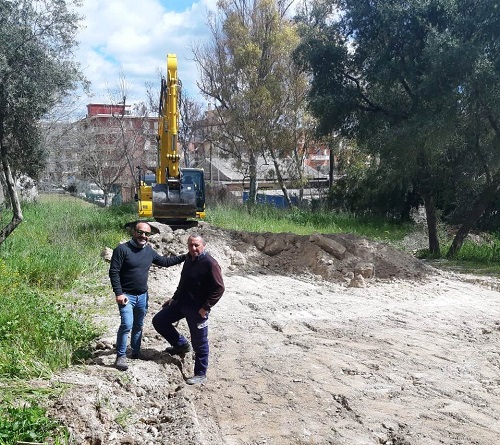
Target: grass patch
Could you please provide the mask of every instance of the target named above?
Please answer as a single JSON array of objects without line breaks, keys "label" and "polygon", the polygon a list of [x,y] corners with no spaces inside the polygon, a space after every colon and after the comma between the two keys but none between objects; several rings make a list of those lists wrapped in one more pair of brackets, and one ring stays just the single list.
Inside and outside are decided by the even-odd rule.
[{"label": "grass patch", "polygon": [[37,443],[49,443],[57,445],[63,445],[68,443],[69,435],[67,428],[48,416],[46,411],[42,406],[49,400],[58,398],[66,388],[64,385],[44,388],[32,388],[25,381],[14,379],[16,380],[0,380],[0,392],[2,396],[2,402],[0,406],[0,445],[14,445],[20,442]]},{"label": "grass patch", "polygon": [[[117,244],[123,234],[121,227],[131,217],[127,207],[123,209],[120,207],[112,211],[93,206],[76,198],[47,195],[42,197],[39,203],[23,205],[25,220],[1,246],[0,254],[7,267],[17,272],[28,285],[50,289],[69,289],[75,279],[96,269],[99,258],[99,253],[103,246]],[[4,215],[4,223],[8,215]]]},{"label": "grass patch", "polygon": [[[82,302],[81,297],[103,288],[98,277],[105,276],[108,265],[99,257],[103,247],[116,245],[124,236],[123,224],[136,218],[135,206],[124,206],[111,209],[101,209],[71,196],[41,196],[39,203],[23,204],[24,220],[0,247],[0,345],[0,426],[0,445],[12,445],[22,442],[65,444],[69,441],[66,429],[48,417],[43,406],[47,399],[41,396],[39,391],[18,384],[20,379],[47,378],[55,371],[81,361],[88,356],[90,343],[100,334],[100,329],[93,324],[88,308]],[[7,210],[0,215],[0,225],[5,226],[12,216]],[[79,298],[70,296],[75,289],[79,290]]]},{"label": "grass patch", "polygon": [[209,223],[222,228],[255,232],[288,233],[307,235],[317,232],[324,233],[351,233],[382,241],[395,241],[400,240],[414,229],[411,224],[402,224],[380,219],[357,218],[353,216],[324,210],[312,211],[297,209],[284,210],[265,205],[257,205],[249,208],[245,205],[231,206],[217,205],[208,209],[206,218]]},{"label": "grass patch", "polygon": [[53,371],[67,366],[88,356],[88,343],[99,334],[99,330],[86,319],[83,311],[78,310],[78,306],[70,307],[53,297],[49,296],[38,290],[29,289],[25,284],[18,283],[15,287],[15,292],[3,295],[3,307],[0,311],[0,376],[14,378],[49,377]]},{"label": "grass patch", "polygon": [[[474,274],[494,276],[500,276],[500,236],[497,234],[490,234],[487,241],[478,243],[467,239],[454,259],[444,259],[431,255],[427,249],[417,252],[417,258],[427,259],[435,263],[436,267]],[[446,253],[451,245],[451,241],[447,240],[442,247],[442,252]]]},{"label": "grass patch", "polygon": [[0,445],[12,445],[20,443],[44,443],[47,438],[51,439],[51,443],[58,445],[68,443],[69,437],[69,433],[66,428],[61,425],[56,421],[47,417],[44,409],[35,405],[26,406],[20,407],[8,407],[0,406]]}]

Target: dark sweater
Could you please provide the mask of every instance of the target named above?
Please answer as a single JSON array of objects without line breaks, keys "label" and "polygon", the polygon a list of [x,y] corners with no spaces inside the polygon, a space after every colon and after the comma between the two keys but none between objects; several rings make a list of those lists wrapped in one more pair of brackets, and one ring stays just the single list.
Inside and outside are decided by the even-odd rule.
[{"label": "dark sweater", "polygon": [[148,291],[148,276],[149,270],[152,264],[160,266],[167,267],[182,263],[186,258],[187,255],[171,256],[160,256],[149,244],[142,248],[134,246],[130,241],[119,245],[114,249],[110,264],[109,275],[113,290],[116,296],[123,294],[139,295]]},{"label": "dark sweater", "polygon": [[194,304],[196,307],[208,310],[216,304],[223,294],[225,289],[220,266],[214,258],[208,253],[205,253],[200,256],[193,259],[189,254],[184,263],[178,287],[173,296],[173,300],[177,300],[183,304]]}]

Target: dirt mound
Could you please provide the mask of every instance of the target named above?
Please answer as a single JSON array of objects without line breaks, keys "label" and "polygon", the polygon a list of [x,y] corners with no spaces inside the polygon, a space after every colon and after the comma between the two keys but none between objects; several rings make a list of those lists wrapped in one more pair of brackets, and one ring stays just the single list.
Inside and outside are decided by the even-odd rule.
[{"label": "dirt mound", "polygon": [[172,232],[169,228],[158,226],[160,234],[153,242],[158,250],[168,253],[176,253],[184,251],[188,234],[199,231],[208,241],[208,249],[212,252],[226,272],[241,273],[255,272],[288,275],[314,275],[331,282],[342,283],[355,287],[363,287],[365,280],[374,278],[385,279],[420,279],[433,270],[423,262],[404,252],[387,244],[371,241],[365,238],[350,234],[327,234],[297,235],[289,233],[256,233],[220,230],[202,222],[198,228]]}]

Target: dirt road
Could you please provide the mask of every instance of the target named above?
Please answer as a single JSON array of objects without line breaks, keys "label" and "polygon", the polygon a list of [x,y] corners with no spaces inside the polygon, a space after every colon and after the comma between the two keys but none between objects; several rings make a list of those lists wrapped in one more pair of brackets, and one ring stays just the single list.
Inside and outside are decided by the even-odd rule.
[{"label": "dirt road", "polygon": [[[378,444],[396,445],[471,444],[489,445],[500,443],[500,286],[499,280],[433,271],[417,280],[395,278],[367,280],[365,288],[348,287],[346,283],[327,281],[313,274],[302,275],[276,274],[274,270],[231,267],[229,241],[218,237],[211,245],[225,272],[226,293],[213,311],[210,320],[211,358],[207,383],[200,386],[186,386],[184,379],[192,374],[193,359],[189,354],[182,361],[161,352],[166,345],[151,328],[151,317],[174,290],[181,267],[153,271],[150,280],[151,305],[146,326],[142,360],[132,361],[128,372],[119,372],[112,367],[114,357],[113,342],[119,318],[110,294],[94,298],[100,323],[107,327],[105,336],[97,342],[95,356],[88,364],[74,367],[54,377],[50,384],[68,384],[65,396],[50,410],[68,425],[76,444],[181,444],[230,445],[333,444],[337,445]],[[186,325],[181,322],[180,329],[187,333]]]}]

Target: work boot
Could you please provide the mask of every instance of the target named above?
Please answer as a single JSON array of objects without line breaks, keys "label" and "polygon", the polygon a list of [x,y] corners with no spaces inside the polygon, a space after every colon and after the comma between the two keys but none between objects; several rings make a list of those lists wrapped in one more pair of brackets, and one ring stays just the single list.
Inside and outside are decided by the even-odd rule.
[{"label": "work boot", "polygon": [[125,371],[128,369],[128,365],[127,363],[126,356],[117,356],[115,363],[115,366],[118,370]]},{"label": "work boot", "polygon": [[205,382],[206,380],[206,375],[196,375],[192,377],[187,379],[186,382],[187,384],[192,385],[201,384]]},{"label": "work boot", "polygon": [[171,347],[167,347],[164,352],[165,352],[171,355],[181,355],[186,353],[190,350],[190,346],[188,342],[184,344],[179,346]]}]

